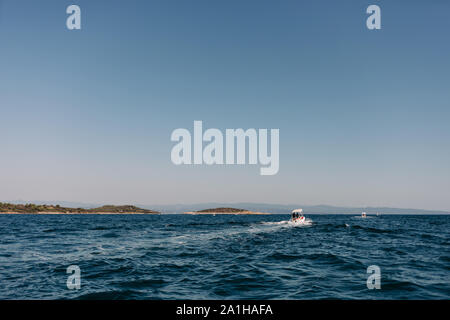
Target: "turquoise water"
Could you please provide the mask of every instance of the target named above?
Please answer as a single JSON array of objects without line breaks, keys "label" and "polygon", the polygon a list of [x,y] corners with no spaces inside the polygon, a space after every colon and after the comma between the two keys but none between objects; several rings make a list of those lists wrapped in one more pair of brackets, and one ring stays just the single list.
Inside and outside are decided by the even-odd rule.
[{"label": "turquoise water", "polygon": [[[289,215],[249,216],[217,215],[134,215],[0,215],[0,299],[268,299],[450,299],[450,216],[405,216],[389,215],[364,219],[348,215],[305,215],[313,220],[313,225],[305,227],[295,227],[287,223]],[[65,271],[69,265],[79,265],[81,272],[81,290],[69,290],[66,285],[68,275]],[[366,285],[367,269],[372,264],[381,268],[381,290],[369,290]]]}]

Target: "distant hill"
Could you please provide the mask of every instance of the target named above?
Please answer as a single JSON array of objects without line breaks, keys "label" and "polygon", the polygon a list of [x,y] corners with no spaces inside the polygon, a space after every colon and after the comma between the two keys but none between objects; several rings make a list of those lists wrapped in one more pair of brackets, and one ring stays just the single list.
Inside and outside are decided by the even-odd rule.
[{"label": "distant hill", "polygon": [[[238,203],[206,203],[186,204],[164,205],[153,205],[137,204],[137,207],[145,209],[153,212],[170,213],[181,213],[189,211],[194,211],[205,210],[205,208],[244,208],[247,210],[257,212],[269,212],[275,214],[289,214],[293,209],[302,208],[306,214],[359,214],[364,211],[368,214],[376,214],[377,212],[381,214],[450,214],[450,211],[436,210],[413,209],[386,207],[344,207],[325,205],[318,205],[286,204],[249,203],[244,202]],[[94,210],[100,206],[98,204],[57,201],[31,201],[37,205],[44,205],[47,203],[58,203],[61,207],[90,209]],[[26,204],[25,201],[18,200],[16,201],[10,201],[10,203],[17,204]]]},{"label": "distant hill", "polygon": [[235,213],[244,212],[248,210],[232,208],[228,207],[220,207],[218,208],[206,209],[197,211],[195,212],[202,213]]},{"label": "distant hill", "polygon": [[240,209],[228,207],[217,207],[219,208],[214,208],[206,209],[195,211],[187,211],[183,213],[188,214],[225,214],[244,215],[254,215],[271,214],[269,213],[252,211],[244,209]]},{"label": "distant hill", "polygon": [[144,208],[151,208],[162,212],[163,213],[182,213],[188,211],[196,211],[203,210],[206,208],[218,208],[222,207],[243,208],[250,211],[259,212],[269,212],[275,214],[289,214],[293,209],[302,208],[305,214],[360,214],[364,211],[368,214],[376,214],[377,212],[380,214],[450,214],[448,211],[416,209],[397,208],[387,207],[342,207],[326,205],[316,205],[312,206],[297,204],[286,204],[288,205],[278,204],[252,203],[244,203],[206,203],[188,204],[166,205],[154,205],[150,206],[144,205],[140,206]]},{"label": "distant hill", "polygon": [[111,212],[112,213],[144,213],[148,214],[159,213],[159,212],[147,209],[143,209],[135,206],[129,205],[116,206],[112,205],[104,205],[104,206],[96,208],[88,209],[89,212],[103,213],[107,212],[107,213]]},{"label": "distant hill", "polygon": [[37,213],[35,214],[43,213],[66,214],[74,213],[87,214],[113,213],[116,214],[155,214],[160,212],[147,209],[143,209],[135,206],[129,205],[118,206],[110,205],[106,205],[96,208],[75,208],[63,207],[59,205],[35,204],[21,204],[1,203],[0,201],[0,213]]}]

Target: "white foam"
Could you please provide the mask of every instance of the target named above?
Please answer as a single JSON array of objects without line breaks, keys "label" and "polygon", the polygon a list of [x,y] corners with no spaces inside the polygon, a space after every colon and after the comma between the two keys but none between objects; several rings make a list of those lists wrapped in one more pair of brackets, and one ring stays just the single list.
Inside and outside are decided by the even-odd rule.
[{"label": "white foam", "polygon": [[298,227],[311,226],[312,225],[312,221],[313,220],[305,218],[303,222],[297,221],[288,221],[288,224],[294,226],[294,227]]},{"label": "white foam", "polygon": [[300,226],[311,226],[312,224],[312,220],[306,218],[304,222],[295,221],[297,222],[295,222],[291,220],[287,220],[274,222],[262,222],[263,225],[270,225],[291,226],[295,227]]},{"label": "white foam", "polygon": [[269,222],[262,222],[263,225],[277,225],[288,224],[289,222],[289,220],[284,220],[286,221]]}]

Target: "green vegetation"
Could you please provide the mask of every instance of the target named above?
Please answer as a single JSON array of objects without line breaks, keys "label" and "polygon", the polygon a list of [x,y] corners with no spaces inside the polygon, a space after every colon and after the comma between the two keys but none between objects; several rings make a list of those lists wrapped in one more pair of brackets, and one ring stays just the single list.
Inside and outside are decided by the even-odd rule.
[{"label": "green vegetation", "polygon": [[97,208],[88,209],[82,208],[72,208],[62,207],[58,205],[47,205],[25,204],[19,204],[1,203],[0,201],[0,212],[7,213],[5,212],[16,213],[80,213],[85,214],[94,213],[125,213],[155,214],[160,212],[140,208],[130,205],[117,206],[111,205],[107,205]]},{"label": "green vegetation", "polygon": [[206,209],[198,211],[195,212],[202,213],[235,213],[244,212],[248,211],[243,209],[229,208],[226,207],[222,207],[220,208]]},{"label": "green vegetation", "polygon": [[160,213],[156,211],[139,208],[135,206],[129,205],[118,206],[110,205],[105,205],[103,206],[98,208],[90,209],[92,211],[102,213],[100,212],[115,213],[130,213],[128,212],[137,213]]}]

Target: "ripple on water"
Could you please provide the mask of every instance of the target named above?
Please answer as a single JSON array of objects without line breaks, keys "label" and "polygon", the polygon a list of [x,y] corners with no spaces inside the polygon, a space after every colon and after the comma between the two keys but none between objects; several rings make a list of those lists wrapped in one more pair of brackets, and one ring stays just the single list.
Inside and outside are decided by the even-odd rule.
[{"label": "ripple on water", "polygon": [[[5,217],[0,215],[0,263],[2,267],[0,278],[3,288],[0,293],[2,299],[26,298],[31,299],[47,298],[106,299],[256,299],[320,299],[327,298],[350,299],[450,299],[450,257],[447,250],[450,239],[450,216],[433,216],[421,217],[422,225],[417,223],[418,218],[410,216],[385,216],[381,219],[354,219],[350,216],[310,216],[314,222],[311,227],[297,228],[289,225],[285,216],[198,216],[176,215],[140,216],[51,216]],[[65,286],[67,278],[66,267],[73,264],[80,266],[82,275],[82,291],[70,293]],[[366,289],[367,267],[374,264],[380,266],[382,274],[382,290],[375,292]]]}]

